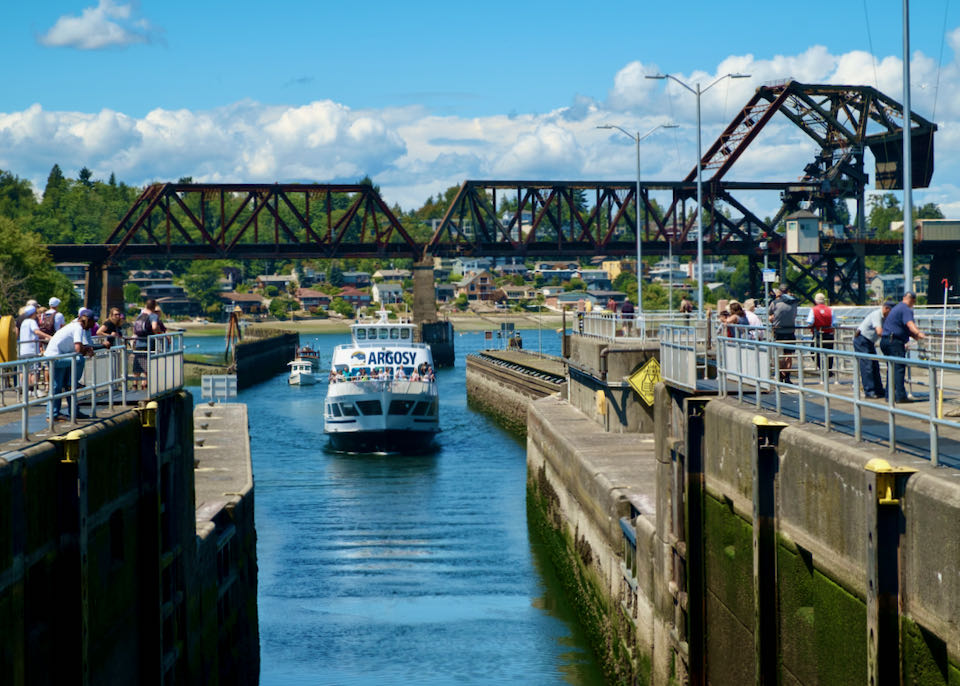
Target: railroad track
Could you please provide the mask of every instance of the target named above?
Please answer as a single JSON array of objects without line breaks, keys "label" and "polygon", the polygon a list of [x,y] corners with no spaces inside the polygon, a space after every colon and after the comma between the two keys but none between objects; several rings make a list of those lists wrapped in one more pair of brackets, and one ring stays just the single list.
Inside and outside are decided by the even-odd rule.
[{"label": "railroad track", "polygon": [[468,368],[472,366],[480,367],[484,373],[513,388],[542,397],[561,391],[567,382],[565,377],[514,362],[509,362],[480,352],[468,354],[467,359]]}]

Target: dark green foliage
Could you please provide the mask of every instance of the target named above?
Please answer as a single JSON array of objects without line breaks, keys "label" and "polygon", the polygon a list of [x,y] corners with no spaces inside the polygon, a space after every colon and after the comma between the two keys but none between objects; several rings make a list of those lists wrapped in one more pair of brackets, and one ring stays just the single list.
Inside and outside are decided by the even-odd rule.
[{"label": "dark green foliage", "polygon": [[15,312],[31,297],[43,302],[52,296],[57,296],[62,300],[61,310],[69,313],[77,308],[79,300],[69,280],[54,268],[48,253],[39,237],[23,229],[12,219],[0,217],[0,312],[5,313]]},{"label": "dark green foliage", "polygon": [[219,280],[222,276],[222,270],[219,262],[193,261],[183,278],[188,296],[199,302],[205,313],[214,314],[220,310],[220,296]]}]

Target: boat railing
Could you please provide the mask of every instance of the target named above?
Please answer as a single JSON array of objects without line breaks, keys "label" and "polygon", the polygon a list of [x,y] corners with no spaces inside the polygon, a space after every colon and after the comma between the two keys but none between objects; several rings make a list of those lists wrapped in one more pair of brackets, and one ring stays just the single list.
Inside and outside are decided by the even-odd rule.
[{"label": "boat railing", "polygon": [[427,380],[400,380],[396,379],[390,380],[373,379],[365,380],[345,380],[331,379],[331,386],[337,385],[341,393],[366,393],[389,392],[405,394],[436,394],[436,382]]}]

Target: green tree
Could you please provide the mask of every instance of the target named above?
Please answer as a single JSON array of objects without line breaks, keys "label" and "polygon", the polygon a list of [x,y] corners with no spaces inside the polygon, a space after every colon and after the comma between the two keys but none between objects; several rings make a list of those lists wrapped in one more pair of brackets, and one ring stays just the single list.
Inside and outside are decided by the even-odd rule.
[{"label": "green tree", "polygon": [[34,195],[29,181],[19,178],[8,171],[0,171],[0,215],[14,219],[32,214],[36,209],[38,204]]},{"label": "green tree", "polygon": [[269,308],[269,313],[273,316],[279,319],[283,319],[287,314],[295,309],[298,304],[293,299],[282,296],[272,298]]},{"label": "green tree", "polygon": [[0,313],[15,313],[20,306],[31,297],[43,302],[55,295],[62,300],[61,309],[68,312],[79,306],[79,298],[67,277],[55,269],[51,259],[39,236],[23,229],[12,219],[0,216]]},{"label": "green tree", "polygon": [[183,279],[185,288],[189,296],[199,302],[204,312],[212,314],[219,310],[220,302],[220,296],[219,280],[223,274],[219,263],[198,260],[191,263]]},{"label": "green tree", "polygon": [[123,286],[124,299],[125,303],[130,303],[135,304],[139,302],[141,295],[141,290],[140,286],[134,283],[128,283]]},{"label": "green tree", "polygon": [[340,298],[334,298],[331,303],[330,309],[339,314],[350,319],[354,316],[354,308],[350,303]]},{"label": "green tree", "polygon": [[454,304],[457,309],[461,311],[465,311],[468,307],[468,296],[464,293],[462,293],[455,299]]}]

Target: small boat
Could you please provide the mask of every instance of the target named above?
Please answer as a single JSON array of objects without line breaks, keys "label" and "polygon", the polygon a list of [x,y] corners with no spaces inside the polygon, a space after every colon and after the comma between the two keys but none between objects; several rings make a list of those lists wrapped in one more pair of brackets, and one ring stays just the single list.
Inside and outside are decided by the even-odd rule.
[{"label": "small boat", "polygon": [[320,372],[320,357],[319,352],[314,350],[308,346],[302,346],[297,353],[297,358],[307,360],[311,362],[313,372]]},{"label": "small boat", "polygon": [[302,359],[298,358],[288,364],[290,372],[288,383],[292,385],[313,385],[317,383],[317,379],[313,372],[312,362],[308,359]]}]

